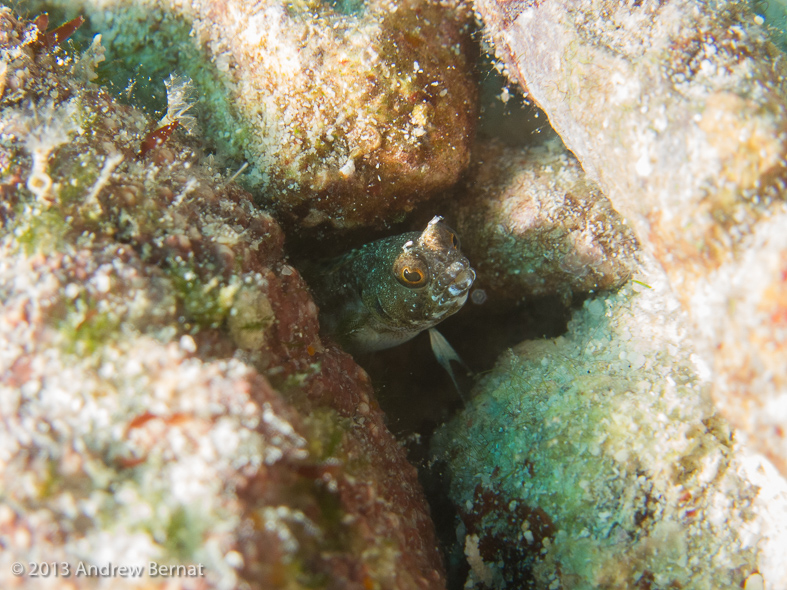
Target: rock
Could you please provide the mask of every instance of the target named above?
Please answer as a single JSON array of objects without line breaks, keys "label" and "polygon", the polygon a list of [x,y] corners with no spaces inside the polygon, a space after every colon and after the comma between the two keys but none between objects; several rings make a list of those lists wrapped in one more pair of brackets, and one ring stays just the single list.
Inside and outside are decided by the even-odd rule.
[{"label": "rock", "polygon": [[[343,351],[320,342],[316,308],[300,275],[282,259],[283,234],[270,214],[252,205],[251,196],[221,174],[182,129],[184,87],[171,92],[171,123],[161,126],[133,108],[120,105],[88,78],[101,53],[98,41],[78,61],[44,33],[46,20],[19,21],[8,8],[0,8],[0,63],[4,64],[0,116],[0,447],[0,545],[0,586],[91,588],[109,575],[113,587],[188,588],[291,587],[437,589],[446,585],[432,525],[416,472],[385,425],[366,374]],[[58,576],[13,575],[12,563],[57,563]],[[110,565],[143,568],[138,574],[87,574]],[[151,564],[185,568],[168,578]]]},{"label": "rock", "polygon": [[632,232],[622,221],[594,182],[588,180],[575,158],[556,139],[534,148],[506,148],[498,144],[489,144],[479,148],[477,169],[467,189],[471,196],[458,202],[453,211],[457,233],[462,237],[462,246],[477,269],[477,287],[483,289],[490,298],[513,302],[527,297],[559,294],[570,300],[571,295],[617,288],[628,279],[637,243]]},{"label": "rock", "polygon": [[785,304],[787,300],[787,246],[780,230],[787,221],[787,172],[786,59],[770,41],[762,16],[754,14],[749,3],[731,0],[708,3],[679,0],[625,4],[603,0],[551,0],[536,3],[481,0],[476,4],[498,53],[512,75],[547,114],[562,139],[621,214],[634,226],[642,246],[657,257],[694,325],[693,336],[714,371],[712,396],[743,439],[767,455],[787,475],[787,436],[783,427],[787,412],[787,365],[783,362],[787,340]]},{"label": "rock", "polygon": [[567,334],[552,340],[525,342],[502,356],[496,368],[480,382],[467,409],[435,434],[433,452],[438,466],[450,480],[450,495],[461,517],[458,536],[472,571],[464,588],[732,588],[764,580],[765,587],[780,588],[787,584],[783,551],[787,538],[787,484],[770,462],[738,443],[708,397],[708,373],[686,339],[685,317],[660,271],[637,272],[638,282],[626,284],[618,293],[588,300],[573,317]]},{"label": "rock", "polygon": [[476,113],[476,92],[472,71],[474,56],[470,39],[472,14],[464,2],[427,0],[351,2],[307,2],[202,0],[186,3],[168,0],[114,0],[110,3],[90,0],[55,0],[38,5],[66,9],[70,15],[84,14],[93,30],[102,34],[110,59],[138,78],[166,79],[172,72],[191,76],[199,94],[202,131],[224,156],[251,165],[245,179],[286,220],[308,227],[326,224],[343,230],[366,224],[380,226],[412,209],[414,205],[455,182],[468,163]]}]

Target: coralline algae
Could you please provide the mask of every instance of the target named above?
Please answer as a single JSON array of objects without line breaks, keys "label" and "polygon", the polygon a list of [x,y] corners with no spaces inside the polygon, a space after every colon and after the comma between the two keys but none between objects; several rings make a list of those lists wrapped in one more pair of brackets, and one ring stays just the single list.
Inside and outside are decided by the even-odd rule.
[{"label": "coralline algae", "polygon": [[450,481],[450,494],[462,519],[457,533],[472,571],[465,588],[625,589],[634,588],[732,588],[764,578],[767,589],[787,586],[783,550],[787,543],[787,485],[772,466],[738,444],[708,398],[708,374],[685,339],[685,318],[662,275],[637,273],[638,280],[613,295],[589,300],[570,322],[568,334],[553,340],[525,342],[502,356],[493,372],[481,380],[467,409],[435,434],[433,446],[438,469],[445,469]]},{"label": "coralline algae", "polygon": [[245,160],[251,166],[244,178],[286,218],[306,227],[327,224],[339,229],[387,222],[456,180],[468,162],[474,126],[476,93],[472,72],[471,12],[463,2],[423,0],[361,2],[357,3],[200,0],[187,2],[164,0],[55,0],[35,3],[42,8],[59,6],[71,15],[84,14],[93,30],[102,34],[111,60],[127,68],[130,76],[166,79],[173,73],[190,76],[198,89],[204,136],[239,165]]}]

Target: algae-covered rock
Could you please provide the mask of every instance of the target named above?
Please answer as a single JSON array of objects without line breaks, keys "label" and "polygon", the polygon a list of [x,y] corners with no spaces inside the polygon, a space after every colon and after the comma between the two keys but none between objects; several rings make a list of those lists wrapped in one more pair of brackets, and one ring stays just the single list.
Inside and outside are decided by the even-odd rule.
[{"label": "algae-covered rock", "polygon": [[469,195],[454,207],[455,228],[462,239],[462,245],[478,272],[477,286],[494,299],[514,301],[527,297],[559,294],[568,298],[575,294],[617,288],[628,278],[637,244],[632,232],[623,222],[595,183],[587,178],[575,158],[556,139],[529,149],[506,148],[498,144],[487,144],[477,150],[479,163],[467,188]]},{"label": "algae-covered rock", "polygon": [[450,481],[450,495],[460,515],[459,539],[472,571],[465,588],[609,589],[728,588],[752,587],[781,588],[787,584],[783,551],[787,538],[787,483],[767,460],[741,446],[708,398],[707,369],[699,363],[686,338],[685,316],[661,275],[636,273],[639,280],[606,297],[588,300],[571,321],[566,335],[553,340],[525,342],[502,356],[495,369],[480,382],[467,409],[435,434],[433,454]]},{"label": "algae-covered rock", "polygon": [[191,76],[199,93],[202,131],[223,155],[250,165],[246,178],[284,217],[309,227],[324,223],[339,228],[381,224],[412,209],[415,204],[455,182],[468,162],[474,124],[476,92],[471,71],[474,58],[470,43],[471,10],[461,1],[442,2],[426,0],[351,2],[307,2],[200,0],[188,3],[168,0],[54,1],[38,5],[66,9],[70,17],[83,13],[94,31],[101,34],[113,65],[143,79],[150,75],[162,80],[174,72]]},{"label": "algae-covered rock", "polygon": [[787,406],[787,363],[782,362],[787,345],[785,261],[787,254],[781,231],[787,218],[787,133],[787,59],[773,42],[761,13],[764,4],[732,0],[677,0],[624,3],[608,0],[548,0],[544,2],[481,0],[475,3],[498,54],[509,71],[547,115],[563,140],[620,213],[633,225],[643,248],[657,255],[694,326],[693,336],[714,371],[712,395],[726,416],[739,430],[739,435],[766,454],[787,475],[787,431],[783,428]]},{"label": "algae-covered rock", "polygon": [[[443,588],[444,580],[431,522],[414,469],[385,425],[366,374],[343,351],[322,344],[318,334],[317,309],[300,275],[282,260],[283,233],[270,214],[252,205],[251,196],[216,170],[212,161],[185,132],[189,82],[171,79],[168,121],[156,123],[132,107],[119,105],[102,89],[89,83],[102,54],[99,39],[77,58],[62,50],[62,27],[48,31],[46,19],[19,20],[6,7],[0,8],[0,61],[3,65],[0,105],[0,485],[0,587],[30,587],[261,588]],[[32,562],[55,564],[47,576],[33,576]],[[138,574],[107,574],[109,566],[141,567]],[[160,574],[168,566],[185,566],[172,577]],[[11,567],[16,561],[25,566],[23,574]]]}]

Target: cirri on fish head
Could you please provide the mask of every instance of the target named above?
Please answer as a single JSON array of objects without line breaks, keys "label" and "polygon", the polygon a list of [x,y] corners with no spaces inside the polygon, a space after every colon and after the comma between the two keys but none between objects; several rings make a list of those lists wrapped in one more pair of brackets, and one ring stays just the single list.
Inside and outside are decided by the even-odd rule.
[{"label": "cirri on fish head", "polygon": [[459,240],[454,231],[444,224],[439,216],[434,216],[423,232],[412,232],[375,241],[328,262],[319,270],[315,271],[311,281],[321,313],[320,318],[323,330],[331,334],[352,353],[385,349],[403,343],[455,313],[464,305],[476,274],[461,252]]}]

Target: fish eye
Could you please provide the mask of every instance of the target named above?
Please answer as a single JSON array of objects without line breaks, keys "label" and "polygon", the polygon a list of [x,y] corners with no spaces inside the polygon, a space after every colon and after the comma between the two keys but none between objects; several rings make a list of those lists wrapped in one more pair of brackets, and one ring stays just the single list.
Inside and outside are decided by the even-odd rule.
[{"label": "fish eye", "polygon": [[454,249],[457,250],[459,249],[460,243],[459,239],[455,233],[451,232],[450,234],[451,238],[451,242]]},{"label": "fish eye", "polygon": [[403,285],[410,288],[416,288],[424,286],[427,281],[427,271],[424,263],[416,258],[408,257],[409,258],[400,259],[395,266],[394,273],[398,281]]},{"label": "fish eye", "polygon": [[423,281],[424,277],[422,271],[408,267],[403,267],[401,274],[402,278],[407,284],[416,285]]}]

